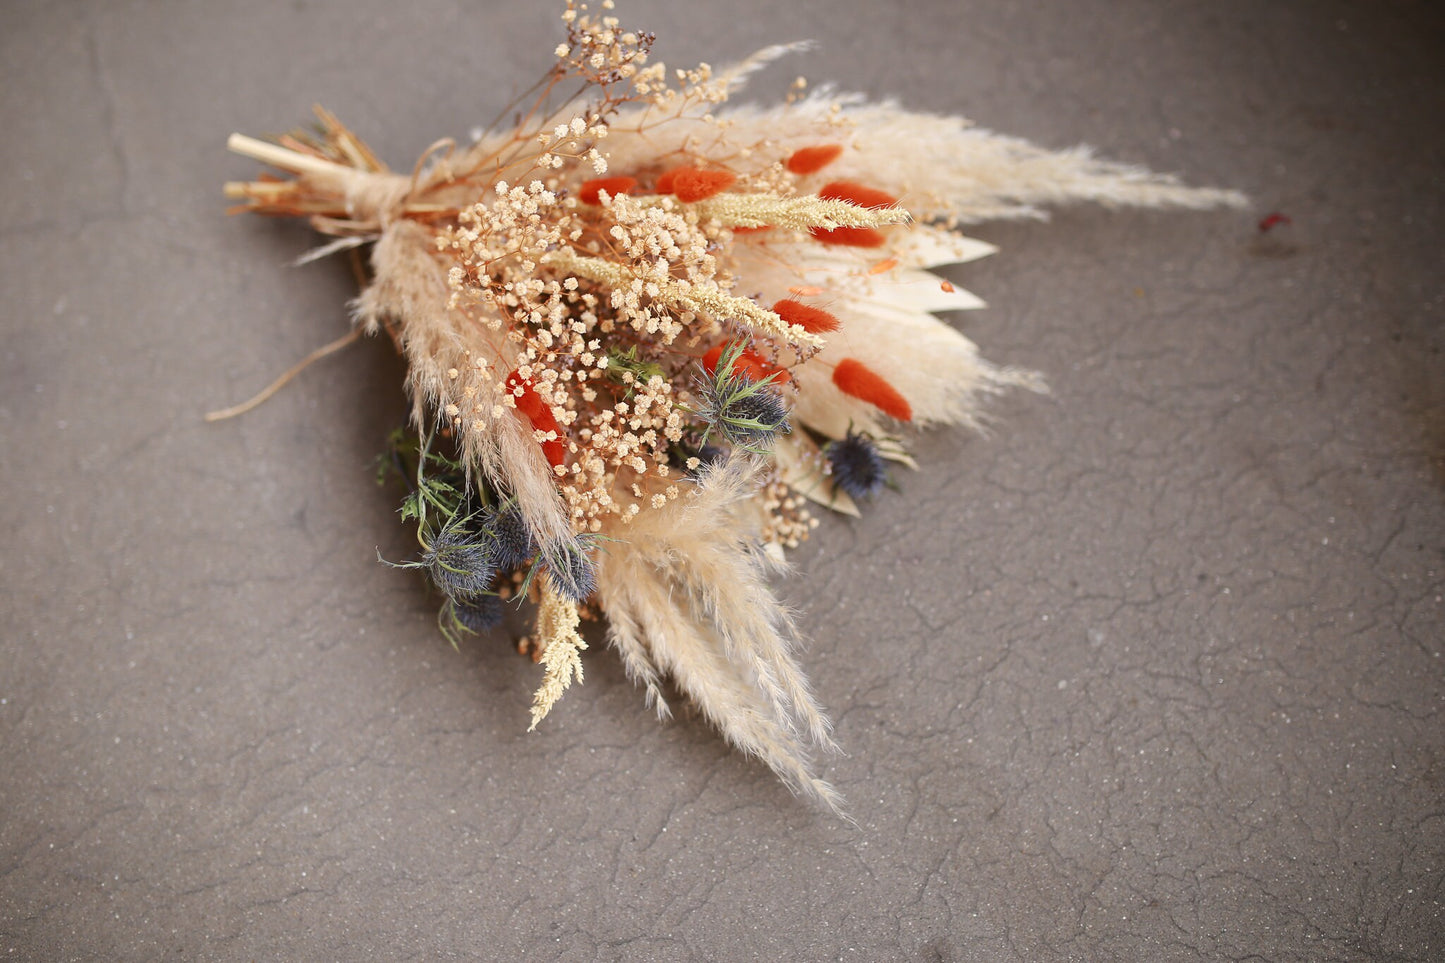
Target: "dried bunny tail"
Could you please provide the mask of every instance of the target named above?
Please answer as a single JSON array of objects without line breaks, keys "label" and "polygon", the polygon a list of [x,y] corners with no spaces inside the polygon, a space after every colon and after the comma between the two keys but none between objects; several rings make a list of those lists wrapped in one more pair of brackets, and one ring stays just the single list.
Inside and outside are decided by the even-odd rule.
[{"label": "dried bunny tail", "polygon": [[[431,253],[433,241],[426,228],[408,220],[388,225],[372,251],[373,281],[355,302],[355,316],[369,333],[386,326],[408,361],[408,390],[413,402],[413,420],[419,430],[428,431],[437,412],[462,417],[460,438],[468,463],[477,465],[494,485],[513,494],[533,536],[546,546],[570,540],[571,529],[553,474],[531,429],[510,407],[493,419],[489,410],[502,396],[497,382],[480,376],[468,347],[467,334],[479,326],[458,316],[449,306],[450,292],[444,267]],[[466,388],[474,389],[471,397],[464,397]],[[480,408],[482,419],[470,418]]]},{"label": "dried bunny tail", "polygon": [[[822,339],[786,322],[775,313],[761,306],[751,299],[729,295],[714,279],[705,283],[666,278],[657,282],[656,301],[678,310],[703,314],[716,318],[727,318],[753,329],[796,344],[814,346],[822,344]],[[559,272],[596,281],[616,291],[625,289],[633,279],[633,273],[627,266],[599,257],[583,257],[569,250],[559,250],[548,255],[546,265]]]},{"label": "dried bunny tail", "polygon": [[737,453],[706,472],[691,495],[657,511],[638,517],[628,528],[632,554],[668,577],[672,585],[686,594],[696,618],[712,622],[730,660],[750,667],[758,687],[767,695],[784,724],[796,724],[818,746],[834,749],[829,723],[791,652],[797,633],[791,617],[767,584],[768,564],[765,554],[753,548],[754,534],[748,527],[755,515],[745,510],[757,491],[760,466],[753,458]]},{"label": "dried bunny tail", "polygon": [[723,643],[707,624],[679,606],[673,584],[644,559],[632,556],[632,543],[616,546],[618,564],[601,574],[600,595],[610,618],[637,625],[650,641],[652,657],[735,747],[762,760],[793,790],[815,799],[842,815],[842,799],[835,789],[814,774],[808,755],[795,733],[775,717],[772,706],[751,681],[746,668],[725,657]]},{"label": "dried bunny tail", "polygon": [[694,207],[699,217],[715,219],[724,226],[750,228],[769,226],[804,231],[814,228],[832,230],[841,227],[880,227],[907,223],[911,217],[909,211],[890,205],[872,208],[836,199],[825,199],[814,196],[788,197],[765,193],[750,194],[728,193],[697,202]]},{"label": "dried bunny tail", "polygon": [[545,579],[542,586],[537,619],[537,635],[542,648],[540,659],[544,667],[544,679],[534,696],[529,731],[534,730],[574,681],[582,683],[584,672],[580,654],[588,646],[579,631],[580,615],[575,601],[557,591],[549,579]]}]

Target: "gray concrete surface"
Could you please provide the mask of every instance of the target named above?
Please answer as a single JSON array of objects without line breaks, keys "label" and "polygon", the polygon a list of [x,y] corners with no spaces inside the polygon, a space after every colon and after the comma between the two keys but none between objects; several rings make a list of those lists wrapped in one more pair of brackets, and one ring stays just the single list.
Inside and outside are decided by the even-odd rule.
[{"label": "gray concrete surface", "polygon": [[[723,62],[771,42],[814,36],[822,47],[760,84],[766,96],[800,73],[1061,146],[1088,140],[1109,155],[1251,193],[1252,212],[1194,215],[1069,210],[1050,223],[980,229],[1004,253],[951,274],[993,305],[958,321],[992,358],[1046,371],[1055,394],[1004,398],[992,438],[939,431],[918,442],[923,467],[860,522],[825,521],[786,587],[815,639],[805,659],[848,751],[825,766],[850,799],[856,828],[809,809],[692,718],[659,726],[604,650],[538,734],[523,731],[535,669],[497,638],[451,652],[416,579],[376,564],[409,548],[369,465],[403,410],[399,363],[378,343],[326,360],[255,414],[218,426],[200,422],[343,330],[351,280],[342,266],[284,267],[312,239],[300,226],[223,217],[219,183],[256,170],[222,150],[227,133],[282,131],[325,103],[400,166],[443,133],[463,135],[540,72],[558,34],[551,9],[477,2],[11,3],[0,9],[0,432],[0,608],[0,956],[7,959],[1048,960],[1437,960],[1445,957],[1445,629],[1445,374],[1441,268],[1445,15],[1427,2],[1096,0],[1056,3],[622,0],[629,21],[655,31],[669,63]],[[1275,209],[1294,223],[1261,237],[1255,221]]]}]

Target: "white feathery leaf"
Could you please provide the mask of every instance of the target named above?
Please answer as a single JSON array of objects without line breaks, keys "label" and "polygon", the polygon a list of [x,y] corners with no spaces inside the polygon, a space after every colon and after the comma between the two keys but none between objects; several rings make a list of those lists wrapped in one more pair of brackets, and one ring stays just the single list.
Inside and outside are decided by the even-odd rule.
[{"label": "white feathery leaf", "polygon": [[880,275],[859,275],[845,276],[836,286],[837,291],[848,295],[850,302],[871,304],[919,313],[955,310],[977,310],[987,306],[983,300],[967,290],[951,284],[945,289],[942,279],[932,273],[900,267]]},{"label": "white feathery leaf", "polygon": [[983,241],[927,224],[917,224],[910,230],[897,236],[890,244],[890,253],[905,267],[929,268],[951,264],[962,264],[998,253],[998,247]]}]

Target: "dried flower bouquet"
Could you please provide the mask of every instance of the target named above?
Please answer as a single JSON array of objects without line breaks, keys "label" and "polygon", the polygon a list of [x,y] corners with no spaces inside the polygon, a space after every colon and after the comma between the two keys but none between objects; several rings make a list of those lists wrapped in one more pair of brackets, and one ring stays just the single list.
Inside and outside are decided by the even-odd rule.
[{"label": "dried flower bouquet", "polygon": [[531,711],[534,727],[582,669],[582,618],[605,616],[608,641],[661,717],[666,678],[739,748],[760,757],[792,788],[838,808],[837,792],[814,773],[810,751],[832,745],[828,722],[795,658],[796,626],[767,583],[813,524],[805,499],[851,515],[885,483],[887,461],[912,464],[898,435],[903,423],[977,424],[980,397],[1011,386],[1042,387],[1034,373],[988,364],[972,343],[931,313],[981,307],[982,301],[928,271],[994,253],[991,245],[957,234],[957,226],[991,219],[1041,217],[1039,205],[1068,201],[1199,208],[1240,203],[1234,192],[1183,187],[1171,178],[1094,158],[1085,148],[1053,153],[946,118],[796,86],[777,108],[723,107],[748,74],[793,48],[772,47],[731,70],[669,71],[648,59],[654,38],[572,0],[563,14],[567,37],[516,126],[487,132],[463,150],[447,139],[430,146],[409,172],[392,172],[336,118],[318,109],[319,130],[266,143],[234,134],[230,148],[291,174],[226,185],[244,212],[305,217],[332,240],[317,255],[371,243],[370,278],[354,306],[358,333],[386,332],[406,358],[415,434],[393,446],[412,488],[402,512],[418,524],[419,559],[444,597],[440,619],[449,638],[497,624],[506,597],[536,602],[535,650],[545,671]]}]

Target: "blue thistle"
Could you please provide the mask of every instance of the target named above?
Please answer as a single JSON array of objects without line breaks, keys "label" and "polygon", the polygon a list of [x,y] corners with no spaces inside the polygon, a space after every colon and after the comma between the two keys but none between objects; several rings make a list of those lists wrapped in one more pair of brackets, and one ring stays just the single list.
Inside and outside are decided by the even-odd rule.
[{"label": "blue thistle", "polygon": [[535,541],[516,502],[508,500],[487,518],[485,528],[493,536],[493,561],[499,570],[505,571],[523,567],[536,553]]},{"label": "blue thistle", "polygon": [[743,342],[733,342],[723,351],[711,376],[704,379],[699,386],[700,401],[698,414],[709,423],[708,431],[717,430],[730,444],[748,451],[762,451],[768,449],[777,435],[790,431],[787,421],[787,410],[781,398],[769,388],[779,379],[777,372],[757,382],[749,378],[737,364],[744,350]]},{"label": "blue thistle", "polygon": [[504,602],[498,597],[488,593],[467,599],[448,598],[442,606],[438,614],[438,624],[442,633],[454,648],[460,649],[461,636],[465,633],[470,635],[480,634],[498,626],[504,617]]},{"label": "blue thistle", "polygon": [[852,433],[851,429],[843,439],[832,441],[824,447],[824,454],[828,461],[834,483],[840,489],[853,498],[867,498],[877,493],[886,484],[886,468],[884,460],[875,443],[865,435]]},{"label": "blue thistle", "polygon": [[584,543],[580,540],[575,540],[546,553],[546,565],[553,584],[560,593],[579,603],[584,601],[594,593],[597,583],[596,568]]},{"label": "blue thistle", "polygon": [[486,534],[469,532],[461,521],[453,518],[425,546],[420,562],[439,589],[451,599],[466,599],[482,594],[491,586],[496,574],[492,541]]},{"label": "blue thistle", "polygon": [[481,633],[496,627],[504,619],[505,609],[503,601],[495,595],[485,594],[463,601],[449,600],[447,604],[450,608],[450,615],[460,626],[470,632]]}]

